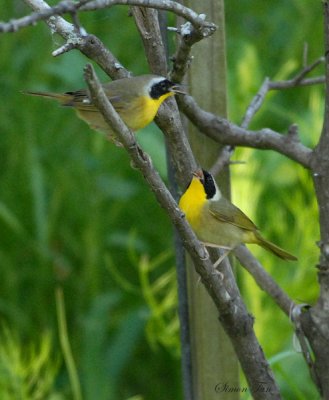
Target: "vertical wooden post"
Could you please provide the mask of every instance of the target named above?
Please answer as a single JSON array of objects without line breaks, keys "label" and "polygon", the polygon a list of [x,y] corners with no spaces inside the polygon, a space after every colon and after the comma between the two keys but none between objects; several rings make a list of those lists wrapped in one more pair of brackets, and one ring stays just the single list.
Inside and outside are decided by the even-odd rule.
[{"label": "vertical wooden post", "polygon": [[[192,364],[193,388],[193,400],[239,400],[240,394],[228,389],[239,388],[238,362],[230,342],[220,325],[218,318],[218,313],[211,299],[201,283],[198,283],[198,277],[193,267],[188,265],[189,306]],[[204,109],[225,117],[227,116],[226,69],[224,0],[184,0],[184,4],[196,11],[207,15],[207,19],[215,23],[219,28],[213,36],[194,45],[192,51],[193,59],[189,73],[188,91]],[[208,169],[212,166],[219,155],[221,148],[218,144],[198,132],[193,126],[189,126],[189,137],[196,159],[203,168]],[[229,173],[228,168],[222,172],[217,180],[223,193],[228,197],[230,192]]]}]

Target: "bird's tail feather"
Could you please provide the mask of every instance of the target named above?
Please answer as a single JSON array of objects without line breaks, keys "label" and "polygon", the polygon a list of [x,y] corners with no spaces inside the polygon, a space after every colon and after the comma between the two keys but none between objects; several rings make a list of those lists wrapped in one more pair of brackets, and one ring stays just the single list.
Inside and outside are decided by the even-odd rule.
[{"label": "bird's tail feather", "polygon": [[71,105],[72,97],[71,95],[67,93],[63,94],[57,93],[48,92],[34,91],[23,91],[24,95],[25,94],[36,96],[44,97],[57,100],[58,101],[62,104],[60,105]]},{"label": "bird's tail feather", "polygon": [[260,234],[256,234],[256,236],[258,240],[257,242],[260,246],[276,255],[277,256],[285,260],[297,261],[297,257],[296,257],[278,246],[271,242],[263,238]]}]

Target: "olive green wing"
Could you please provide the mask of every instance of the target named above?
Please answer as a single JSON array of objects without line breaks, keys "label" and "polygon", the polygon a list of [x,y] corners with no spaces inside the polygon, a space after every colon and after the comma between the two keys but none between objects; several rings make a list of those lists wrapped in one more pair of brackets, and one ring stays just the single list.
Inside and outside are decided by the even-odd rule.
[{"label": "olive green wing", "polygon": [[231,202],[226,199],[222,197],[220,200],[212,202],[210,200],[209,210],[213,217],[222,222],[229,223],[238,227],[248,230],[253,231],[258,229],[256,225],[238,208],[231,203]]},{"label": "olive green wing", "polygon": [[[67,92],[63,95],[67,96],[67,101],[62,103],[65,106],[72,106],[81,110],[90,111],[98,111],[94,105],[94,104],[90,102],[87,90],[83,89],[71,92]],[[104,90],[109,100],[115,109],[119,112],[124,109],[124,105],[127,101],[127,99],[122,99],[122,96],[118,95],[115,90],[111,90],[104,84]]]},{"label": "olive green wing", "polygon": [[132,109],[139,105],[141,96],[139,92],[138,88],[134,87],[131,83],[128,84],[129,79],[119,79],[103,85],[105,93],[113,106],[119,114],[123,114],[126,112],[131,112]]}]

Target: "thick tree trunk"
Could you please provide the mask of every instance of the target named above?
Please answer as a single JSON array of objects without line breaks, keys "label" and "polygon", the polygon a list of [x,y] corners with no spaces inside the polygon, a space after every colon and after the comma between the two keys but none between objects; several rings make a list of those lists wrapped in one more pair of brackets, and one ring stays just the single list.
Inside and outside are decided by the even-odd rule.
[{"label": "thick tree trunk", "polygon": [[329,6],[328,1],[323,1],[324,13],[324,24],[325,46],[326,68],[326,94],[324,124],[320,140],[312,155],[311,163],[311,167],[314,185],[319,208],[319,218],[321,238],[319,245],[321,252],[320,261],[317,267],[319,268],[318,277],[320,288],[320,294],[316,305],[300,315],[304,333],[307,337],[315,356],[313,367],[311,367],[311,374],[313,379],[317,385],[324,399],[329,399]]}]

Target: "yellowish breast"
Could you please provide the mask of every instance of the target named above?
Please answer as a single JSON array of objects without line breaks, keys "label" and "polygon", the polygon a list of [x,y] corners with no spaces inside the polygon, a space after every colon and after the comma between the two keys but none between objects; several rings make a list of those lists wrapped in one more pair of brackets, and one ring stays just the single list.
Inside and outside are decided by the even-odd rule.
[{"label": "yellowish breast", "polygon": [[182,196],[179,202],[179,206],[184,213],[188,221],[194,230],[197,232],[201,220],[200,215],[201,217],[202,210],[206,202],[206,197],[203,186],[199,180],[195,178],[193,178],[191,183],[187,190]]},{"label": "yellowish breast", "polygon": [[135,131],[141,129],[153,121],[154,118],[157,113],[160,106],[165,99],[174,94],[170,92],[162,96],[158,99],[153,99],[148,96],[142,96],[135,100],[134,104],[132,104],[130,108],[122,112],[121,115],[125,122],[129,127],[131,129]]}]

